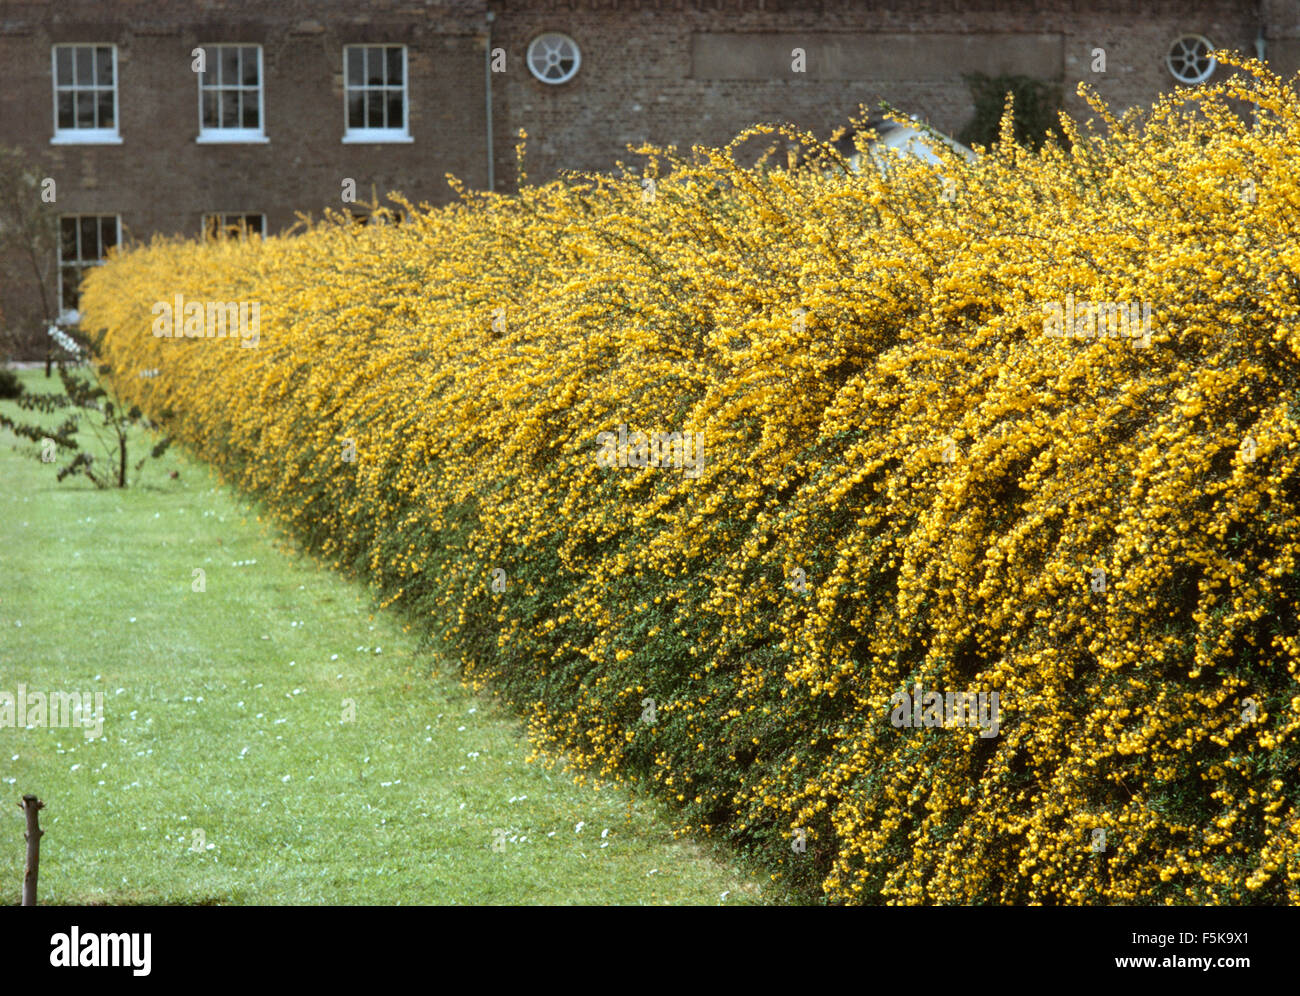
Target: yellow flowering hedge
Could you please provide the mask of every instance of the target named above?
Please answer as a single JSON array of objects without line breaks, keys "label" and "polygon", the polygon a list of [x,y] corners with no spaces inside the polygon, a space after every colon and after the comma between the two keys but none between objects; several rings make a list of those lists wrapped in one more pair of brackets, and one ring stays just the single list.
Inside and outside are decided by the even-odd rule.
[{"label": "yellow flowering hedge", "polygon": [[[1181,91],[1119,121],[1094,101],[1108,128],[1066,126],[1071,145],[1031,153],[1005,140],[973,162],[902,160],[887,176],[737,166],[738,140],[726,149],[646,150],[648,176],[575,176],[508,196],[464,193],[454,206],[412,209],[402,225],[315,224],[295,236],[204,244],[165,240],[127,251],[86,278],[82,324],[104,338],[120,389],[296,531],[329,564],[371,578],[387,600],[417,612],[472,682],[496,689],[527,712],[539,746],[596,777],[649,781],[680,806],[681,828],[724,835],[808,894],[836,903],[1295,903],[1300,901],[1300,685],[1298,681],[1300,332],[1300,97],[1254,62],[1223,86]],[[153,304],[186,301],[260,301],[260,342],[154,335]],[[891,697],[912,688],[999,693],[1000,729],[895,726]],[[600,433],[699,432],[703,468],[602,466]],[[1150,338],[1049,334],[1045,316],[1066,302],[1140,302],[1150,307]],[[1246,102],[1260,106],[1254,128],[1232,114]]]}]

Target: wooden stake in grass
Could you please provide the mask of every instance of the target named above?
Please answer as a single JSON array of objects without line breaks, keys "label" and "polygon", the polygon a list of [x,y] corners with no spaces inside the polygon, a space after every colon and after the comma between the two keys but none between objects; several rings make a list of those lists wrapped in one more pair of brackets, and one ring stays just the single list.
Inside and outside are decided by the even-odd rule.
[{"label": "wooden stake in grass", "polygon": [[44,832],[38,826],[38,811],[44,808],[44,804],[35,795],[24,795],[20,807],[24,810],[26,817],[26,862],[23,881],[22,906],[36,906],[36,902],[39,859],[39,841]]}]

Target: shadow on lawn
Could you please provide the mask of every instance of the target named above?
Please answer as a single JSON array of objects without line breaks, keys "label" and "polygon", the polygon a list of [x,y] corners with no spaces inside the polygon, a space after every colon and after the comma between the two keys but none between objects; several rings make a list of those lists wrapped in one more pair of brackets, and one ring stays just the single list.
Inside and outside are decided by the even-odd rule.
[{"label": "shadow on lawn", "polygon": [[[148,897],[97,895],[88,897],[81,897],[63,902],[56,903],[42,902],[37,905],[49,908],[106,908],[129,907],[167,907],[216,906],[235,905],[229,897],[217,896],[203,897],[183,902],[167,902],[151,901]],[[0,906],[5,907],[20,907],[20,901],[4,901]]]}]

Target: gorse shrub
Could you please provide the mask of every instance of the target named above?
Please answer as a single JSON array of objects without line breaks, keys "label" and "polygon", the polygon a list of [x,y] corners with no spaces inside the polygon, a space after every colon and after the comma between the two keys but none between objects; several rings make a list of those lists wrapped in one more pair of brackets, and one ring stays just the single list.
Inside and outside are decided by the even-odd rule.
[{"label": "gorse shrub", "polygon": [[[1105,135],[1067,126],[1069,153],[1050,143],[1036,154],[1006,139],[975,163],[902,161],[889,177],[739,169],[728,149],[647,154],[653,183],[591,175],[409,213],[401,227],[319,223],[297,236],[218,245],[162,241],[127,252],[86,276],[83,321],[103,331],[123,392],[263,503],[331,565],[371,578],[388,600],[418,612],[471,681],[498,690],[528,713],[537,745],[594,777],[650,782],[680,807],[682,830],[723,835],[807,892],[835,903],[1300,903],[1298,378],[1300,99],[1255,62],[1246,76],[1164,98],[1144,115],[1105,118]],[[151,305],[180,293],[190,300],[261,301],[261,343],[152,335]],[[1000,728],[896,725],[894,699],[916,688],[1000,695]],[[1149,308],[1149,339],[1067,323],[1091,302]],[[695,432],[704,452],[700,472],[638,448],[638,433]],[[1259,104],[1258,122],[1245,125],[1227,109],[1234,98]],[[600,459],[613,438],[626,464]]]}]

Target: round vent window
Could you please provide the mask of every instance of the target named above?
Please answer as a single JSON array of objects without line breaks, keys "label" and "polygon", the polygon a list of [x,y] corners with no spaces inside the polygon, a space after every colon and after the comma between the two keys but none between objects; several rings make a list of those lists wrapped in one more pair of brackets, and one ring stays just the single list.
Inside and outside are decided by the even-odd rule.
[{"label": "round vent window", "polygon": [[570,81],[576,74],[581,62],[580,52],[575,42],[567,35],[552,32],[543,34],[534,39],[528,47],[526,59],[529,69],[538,80],[551,84],[560,84]]},{"label": "round vent window", "polygon": [[1193,85],[1206,81],[1214,72],[1218,62],[1209,54],[1213,51],[1213,44],[1201,35],[1184,35],[1173,42],[1166,56],[1166,65],[1175,79],[1184,84]]}]

